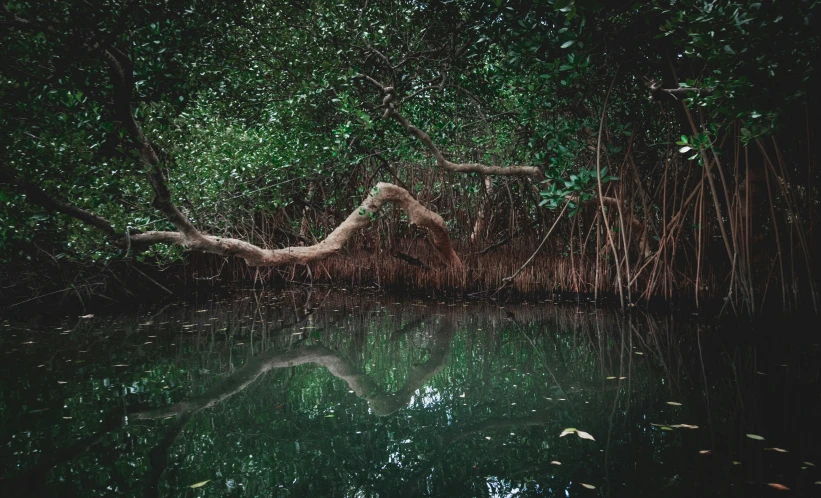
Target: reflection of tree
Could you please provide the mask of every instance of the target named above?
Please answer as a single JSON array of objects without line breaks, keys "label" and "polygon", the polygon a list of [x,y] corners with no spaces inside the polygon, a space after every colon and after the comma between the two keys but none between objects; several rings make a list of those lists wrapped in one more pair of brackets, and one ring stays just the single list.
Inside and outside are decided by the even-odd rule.
[{"label": "reflection of tree", "polygon": [[367,400],[372,411],[379,416],[390,415],[409,402],[412,395],[444,367],[453,337],[454,330],[449,321],[444,320],[433,334],[429,360],[412,368],[403,387],[395,393],[383,393],[370,377],[362,373],[348,360],[329,348],[319,345],[303,347],[289,351],[264,354],[252,359],[243,367],[204,394],[166,407],[134,413],[130,416],[137,420],[153,419],[190,414],[212,407],[240,392],[254,382],[263,374],[271,370],[307,364],[317,364],[326,368],[332,375],[345,381],[348,385],[359,397]]}]

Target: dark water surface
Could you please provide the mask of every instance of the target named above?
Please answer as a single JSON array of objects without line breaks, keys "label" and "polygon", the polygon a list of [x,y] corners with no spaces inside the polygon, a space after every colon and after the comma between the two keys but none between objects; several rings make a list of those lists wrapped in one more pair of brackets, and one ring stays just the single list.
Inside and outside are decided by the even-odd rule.
[{"label": "dark water surface", "polygon": [[315,497],[630,496],[821,496],[821,351],[816,324],[805,325],[816,334],[794,340],[788,330],[775,330],[770,339],[753,339],[744,329],[722,330],[687,318],[637,314],[625,320],[613,312],[565,304],[531,303],[502,308],[488,303],[459,301],[412,301],[385,296],[314,290],[310,292],[246,292],[230,300],[203,299],[125,315],[3,321],[0,339],[0,491],[5,496],[206,496]]}]

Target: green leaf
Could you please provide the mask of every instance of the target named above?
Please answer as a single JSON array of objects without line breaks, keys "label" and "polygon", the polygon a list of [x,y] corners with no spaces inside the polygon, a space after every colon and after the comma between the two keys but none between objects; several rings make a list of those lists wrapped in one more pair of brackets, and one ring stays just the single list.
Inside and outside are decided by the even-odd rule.
[{"label": "green leaf", "polygon": [[562,44],[561,47],[563,49],[567,48],[571,46],[575,43],[575,40],[569,40],[571,41],[567,41]]},{"label": "green leaf", "polygon": [[765,440],[765,438],[761,436],[754,434],[746,434],[747,437],[756,440]]},{"label": "green leaf", "polygon": [[190,485],[189,487],[193,489],[199,488],[205,486],[211,480],[206,480]]}]

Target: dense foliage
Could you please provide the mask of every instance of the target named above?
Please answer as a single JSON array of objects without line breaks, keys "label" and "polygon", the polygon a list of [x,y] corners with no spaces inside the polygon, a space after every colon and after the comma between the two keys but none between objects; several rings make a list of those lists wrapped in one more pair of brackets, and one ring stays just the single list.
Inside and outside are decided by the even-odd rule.
[{"label": "dense foliage", "polygon": [[[400,184],[442,215],[455,239],[490,242],[518,235],[535,244],[564,204],[571,219],[556,236],[552,255],[579,255],[582,266],[602,266],[603,281],[562,280],[562,288],[598,288],[655,295],[713,286],[707,295],[740,295],[751,301],[774,278],[784,286],[806,289],[816,302],[809,257],[816,240],[811,228],[817,207],[816,151],[811,144],[819,98],[809,90],[819,77],[811,62],[820,59],[817,1],[758,2],[706,1],[599,2],[590,0],[408,2],[167,0],[149,3],[109,0],[100,2],[10,2],[3,4],[0,82],[0,145],[3,151],[0,197],[0,257],[7,263],[64,259],[82,263],[129,259],[161,264],[184,257],[181,248],[159,244],[136,252],[77,220],[31,202],[20,181],[35,185],[49,195],[109,220],[114,233],[175,228],[151,203],[155,193],[138,158],[138,146],[117,108],[117,87],[104,53],[120,53],[134,64],[128,106],[159,158],[175,202],[200,230],[270,247],[311,244],[337,227],[379,180]],[[382,119],[381,93],[359,75],[395,88],[402,115],[429,135],[450,160],[498,165],[534,164],[543,172],[544,179],[451,174],[435,166],[427,149],[392,119]],[[390,238],[415,235],[390,216]],[[641,276],[631,277],[653,252],[656,259]],[[797,277],[788,262],[809,269],[809,278]],[[594,258],[584,250],[597,239]],[[744,248],[756,244],[757,256]]]}]

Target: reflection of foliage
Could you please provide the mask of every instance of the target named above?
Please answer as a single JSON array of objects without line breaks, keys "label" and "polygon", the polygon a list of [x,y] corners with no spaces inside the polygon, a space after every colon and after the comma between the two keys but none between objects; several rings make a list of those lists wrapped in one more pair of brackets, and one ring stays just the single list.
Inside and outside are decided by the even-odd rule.
[{"label": "reflection of foliage", "polygon": [[[280,321],[294,323],[292,300],[266,295],[209,305],[206,312],[177,307],[137,324],[128,318],[75,325],[73,341],[25,354],[8,366],[28,373],[44,358],[54,358],[45,375],[3,381],[3,437],[9,443],[0,460],[5,477],[17,466],[26,469],[95,434],[98,440],[65,462],[55,457],[55,469],[40,468],[38,478],[58,495],[109,496],[139,490],[152,472],[161,475],[160,496],[186,496],[190,484],[210,480],[199,492],[207,496],[377,496],[474,496],[499,493],[545,494],[581,481],[604,487],[608,479],[616,496],[624,487],[660,491],[673,475],[696,471],[671,466],[708,443],[704,431],[665,431],[649,423],[704,423],[698,396],[688,394],[699,374],[693,336],[674,337],[673,322],[658,323],[655,317],[626,324],[604,313],[578,314],[576,309],[513,307],[515,321],[478,304],[387,303],[332,294],[318,311],[306,315],[317,303],[298,308],[297,323],[278,329]],[[717,431],[731,420],[732,402],[713,406],[712,421]],[[90,350],[87,361],[69,368],[62,362],[79,347]],[[596,442],[558,435],[569,426],[594,434]],[[102,420],[121,417],[124,403],[130,416],[127,427],[106,427]],[[735,384],[721,381],[710,395],[731,398]],[[14,420],[10,413],[26,413],[47,405],[50,410]],[[178,419],[146,420],[176,411]],[[685,403],[681,408],[665,404],[672,399]],[[57,378],[70,383],[55,388]]]}]

